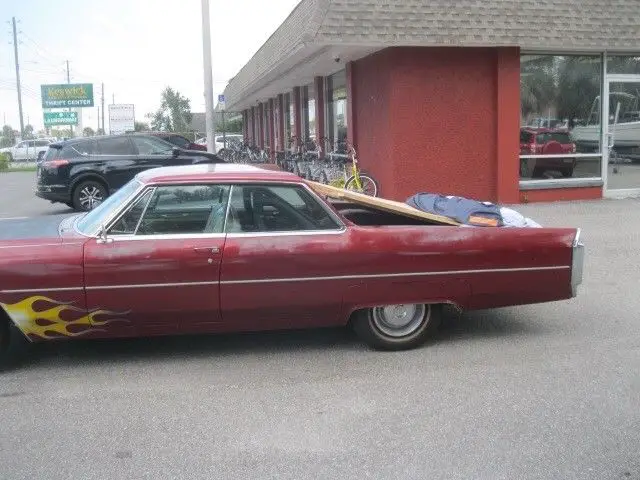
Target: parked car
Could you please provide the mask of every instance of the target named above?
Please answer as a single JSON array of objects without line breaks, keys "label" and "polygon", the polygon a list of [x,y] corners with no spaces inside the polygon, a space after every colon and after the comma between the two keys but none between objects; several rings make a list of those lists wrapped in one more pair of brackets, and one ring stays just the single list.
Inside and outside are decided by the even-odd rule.
[{"label": "parked car", "polygon": [[56,202],[64,203],[78,211],[90,210],[99,204],[143,170],[170,165],[185,165],[197,163],[224,163],[223,159],[207,152],[181,149],[155,136],[138,134],[134,135],[119,135],[72,139],[50,145],[45,157],[38,165],[36,195],[41,198]]},{"label": "parked car", "polygon": [[[550,129],[520,128],[520,155],[551,155],[572,154],[576,153],[576,145],[572,140],[569,133],[564,130]],[[548,172],[558,172],[564,177],[572,177],[576,163],[576,159],[571,157],[567,158],[555,157],[549,158],[525,158],[520,160],[521,164],[521,177],[541,178]]]},{"label": "parked car", "polygon": [[167,132],[147,132],[146,135],[152,135],[162,139],[180,148],[187,150],[207,151],[206,145],[202,145],[196,142],[193,142],[181,135],[173,133]]},{"label": "parked car", "polygon": [[443,303],[470,310],[563,300],[574,297],[582,280],[583,247],[576,228],[507,228],[442,226],[381,210],[371,210],[363,226],[351,214],[354,204],[343,207],[329,203],[299,178],[291,173],[245,165],[230,164],[159,168],[142,172],[92,211],[79,216],[5,220],[0,233],[0,362],[7,362],[25,343],[65,339],[132,337],[163,334],[225,332],[351,325],[365,342],[378,349],[398,350],[421,346],[437,327]]},{"label": "parked car", "polygon": [[52,142],[47,139],[34,139],[30,140],[24,140],[11,147],[8,147],[0,149],[0,153],[6,153],[9,157],[9,161],[40,161],[47,151],[49,146]]},{"label": "parked car", "polygon": [[[237,144],[241,144],[243,141],[243,136],[239,134],[226,134],[226,140],[227,148],[229,148],[232,143]],[[215,138],[216,153],[225,148],[225,136],[218,134]],[[195,141],[197,144],[203,146],[205,150],[207,147],[207,140],[205,136]]]}]

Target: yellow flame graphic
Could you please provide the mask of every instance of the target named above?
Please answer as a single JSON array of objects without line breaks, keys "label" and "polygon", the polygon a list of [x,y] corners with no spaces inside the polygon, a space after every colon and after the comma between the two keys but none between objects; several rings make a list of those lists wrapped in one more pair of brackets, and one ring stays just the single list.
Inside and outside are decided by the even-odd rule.
[{"label": "yellow flame graphic", "polygon": [[[113,318],[106,320],[95,320],[99,316],[118,317],[124,314],[98,309],[87,312],[83,309],[42,296],[32,296],[13,304],[0,303],[0,307],[4,309],[19,329],[27,336],[32,335],[44,339],[56,338],[60,335],[71,337],[79,336],[91,331],[103,330],[94,327],[104,326],[114,321],[123,320],[119,318]],[[34,309],[34,304],[39,301],[48,302],[52,307],[39,311]],[[73,320],[65,320],[61,317],[66,312],[73,312],[82,316]]]}]

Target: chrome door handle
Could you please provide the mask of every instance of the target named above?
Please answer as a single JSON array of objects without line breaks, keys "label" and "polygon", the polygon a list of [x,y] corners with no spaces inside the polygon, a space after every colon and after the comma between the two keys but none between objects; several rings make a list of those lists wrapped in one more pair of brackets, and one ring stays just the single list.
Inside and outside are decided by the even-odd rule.
[{"label": "chrome door handle", "polygon": [[220,253],[220,248],[218,247],[194,247],[194,251],[200,253],[205,253],[216,254]]}]

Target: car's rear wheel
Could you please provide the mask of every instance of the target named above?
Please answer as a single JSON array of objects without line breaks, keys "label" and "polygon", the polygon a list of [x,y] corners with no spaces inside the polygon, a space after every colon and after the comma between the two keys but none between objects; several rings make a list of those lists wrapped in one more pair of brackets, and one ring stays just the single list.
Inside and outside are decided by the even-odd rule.
[{"label": "car's rear wheel", "polygon": [[352,324],[354,329],[360,338],[373,348],[385,350],[403,350],[413,348],[423,344],[437,328],[440,322],[441,310],[440,305],[422,304],[399,304],[371,308],[358,311],[353,315]]},{"label": "car's rear wheel", "polygon": [[4,312],[0,308],[0,372],[5,370],[14,366],[24,359],[27,353],[28,348],[30,344],[24,336],[16,327],[12,325]]},{"label": "car's rear wheel", "polygon": [[107,197],[107,189],[102,183],[92,180],[88,180],[80,183],[74,188],[72,204],[75,209],[79,211],[90,211],[104,201]]}]

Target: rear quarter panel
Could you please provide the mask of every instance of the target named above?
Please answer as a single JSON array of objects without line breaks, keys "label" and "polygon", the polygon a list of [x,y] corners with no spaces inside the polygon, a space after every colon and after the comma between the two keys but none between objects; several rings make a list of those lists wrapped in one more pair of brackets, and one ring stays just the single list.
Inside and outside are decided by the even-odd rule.
[{"label": "rear quarter panel", "polygon": [[352,227],[351,241],[358,246],[357,251],[361,261],[355,274],[364,274],[373,265],[379,277],[366,278],[351,286],[345,298],[345,307],[348,312],[359,308],[394,303],[452,303],[467,309],[490,308],[571,298],[570,274],[571,248],[576,229],[474,228],[435,226],[417,227]]}]

